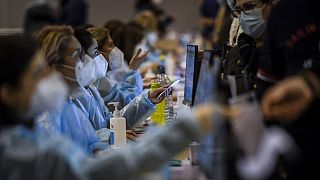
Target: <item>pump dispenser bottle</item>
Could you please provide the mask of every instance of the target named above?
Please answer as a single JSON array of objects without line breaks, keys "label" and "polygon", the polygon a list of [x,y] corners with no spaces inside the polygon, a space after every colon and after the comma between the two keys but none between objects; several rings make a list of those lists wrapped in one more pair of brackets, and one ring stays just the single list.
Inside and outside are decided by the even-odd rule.
[{"label": "pump dispenser bottle", "polygon": [[110,131],[111,129],[110,138],[110,144],[113,145],[118,146],[125,145],[126,143],[126,120],[123,116],[122,118],[120,112],[118,109],[119,102],[110,102],[112,103],[108,103],[108,105],[114,105],[115,109],[113,115],[113,116],[110,120]]}]

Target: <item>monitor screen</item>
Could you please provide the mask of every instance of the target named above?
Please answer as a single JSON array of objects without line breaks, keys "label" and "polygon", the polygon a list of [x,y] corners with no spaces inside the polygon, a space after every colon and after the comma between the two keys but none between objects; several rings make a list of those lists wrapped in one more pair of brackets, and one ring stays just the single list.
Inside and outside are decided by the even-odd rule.
[{"label": "monitor screen", "polygon": [[[213,128],[214,126],[214,131],[204,137],[200,143],[199,158],[199,163],[200,167],[205,173],[208,179],[226,179],[226,163],[226,153],[227,133],[225,130],[225,124],[224,117],[217,113],[212,117]],[[221,91],[219,75],[221,64],[221,59],[218,53],[214,50],[206,50],[203,55],[196,93],[195,100],[195,105],[203,104],[211,102],[216,103],[220,103],[220,96],[225,96],[219,91]]]},{"label": "monitor screen", "polygon": [[212,102],[214,100],[214,96],[216,95],[217,82],[218,74],[220,66],[219,61],[220,63],[220,59],[216,59],[212,51],[208,50],[206,50],[205,52],[204,50],[203,58],[201,64],[200,72],[198,80],[197,88],[195,96],[195,105],[203,104],[208,102]]},{"label": "monitor screen", "polygon": [[196,70],[195,72],[196,67],[197,55],[198,51],[198,47],[195,45],[187,45],[186,64],[185,82],[184,97],[184,104],[188,104],[192,106],[195,93],[195,89],[194,85],[196,85],[195,82],[195,78]]}]

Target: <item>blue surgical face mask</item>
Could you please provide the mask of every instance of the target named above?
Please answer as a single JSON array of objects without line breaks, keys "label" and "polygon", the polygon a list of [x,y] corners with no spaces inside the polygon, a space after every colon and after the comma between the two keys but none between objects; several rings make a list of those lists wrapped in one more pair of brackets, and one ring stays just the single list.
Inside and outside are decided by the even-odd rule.
[{"label": "blue surgical face mask", "polygon": [[262,14],[262,10],[264,7],[264,6],[261,8],[256,8],[252,10],[245,12],[247,13],[241,12],[240,19],[239,17],[241,27],[245,34],[246,34],[256,39],[257,39],[262,36],[266,28],[267,24]]}]

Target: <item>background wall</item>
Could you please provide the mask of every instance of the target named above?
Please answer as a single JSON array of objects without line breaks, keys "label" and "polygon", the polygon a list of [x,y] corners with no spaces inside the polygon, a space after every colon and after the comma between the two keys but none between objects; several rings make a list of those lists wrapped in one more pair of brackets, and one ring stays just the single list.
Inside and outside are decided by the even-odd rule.
[{"label": "background wall", "polygon": [[[134,0],[88,0],[89,4],[89,23],[100,26],[104,24],[108,19],[115,18],[125,21],[129,20],[134,16],[134,12],[133,5]],[[163,0],[161,7],[171,14],[176,18],[176,22],[173,25],[174,28],[180,31],[184,31],[195,28],[198,24],[199,16],[198,10],[196,4],[196,0]],[[33,0],[0,0],[0,28],[21,28],[22,24],[23,16],[24,9],[27,3]],[[58,2],[55,0],[50,0],[53,2]]]}]

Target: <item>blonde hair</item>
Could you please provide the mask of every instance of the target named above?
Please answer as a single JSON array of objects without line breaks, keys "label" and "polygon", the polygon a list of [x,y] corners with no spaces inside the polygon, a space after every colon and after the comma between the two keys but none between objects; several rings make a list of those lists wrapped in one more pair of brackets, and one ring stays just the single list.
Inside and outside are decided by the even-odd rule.
[{"label": "blonde hair", "polygon": [[112,37],[110,37],[110,33],[108,29],[103,27],[91,27],[93,28],[88,28],[87,31],[91,33],[96,40],[98,44],[98,50],[102,51],[103,46],[107,40],[108,40]]},{"label": "blonde hair", "polygon": [[62,59],[62,54],[63,54],[67,44],[70,40],[74,33],[74,32],[71,26],[46,26],[37,33],[35,37],[38,42],[40,43],[41,49],[44,53],[48,63],[51,66],[58,64]]},{"label": "blonde hair", "polygon": [[145,30],[149,31],[153,31],[157,29],[157,23],[158,25],[157,19],[154,14],[150,11],[146,10],[147,11],[144,11],[137,15],[135,19],[135,22],[142,26]]}]

